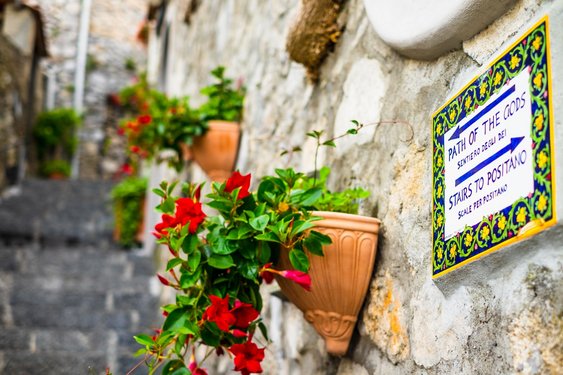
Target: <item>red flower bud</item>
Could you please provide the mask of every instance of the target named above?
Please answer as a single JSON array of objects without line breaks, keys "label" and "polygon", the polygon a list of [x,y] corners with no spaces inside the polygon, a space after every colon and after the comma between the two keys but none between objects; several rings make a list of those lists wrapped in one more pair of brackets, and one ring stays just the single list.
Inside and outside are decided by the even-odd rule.
[{"label": "red flower bud", "polygon": [[280,272],[280,275],[295,282],[301,286],[308,291],[312,290],[311,289],[311,280],[310,276],[306,273],[300,271],[294,270],[286,270]]},{"label": "red flower bud", "polygon": [[235,338],[240,338],[247,337],[247,333],[246,333],[243,331],[238,329],[234,329],[232,332],[233,336],[237,337]]},{"label": "red flower bud", "polygon": [[169,280],[162,276],[163,275],[157,274],[157,276],[159,280],[162,284],[166,286],[170,286],[170,284]]}]

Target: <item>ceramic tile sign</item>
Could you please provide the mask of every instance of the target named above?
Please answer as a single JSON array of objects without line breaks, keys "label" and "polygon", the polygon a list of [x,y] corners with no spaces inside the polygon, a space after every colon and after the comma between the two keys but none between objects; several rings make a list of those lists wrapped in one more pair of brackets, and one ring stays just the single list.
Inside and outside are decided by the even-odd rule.
[{"label": "ceramic tile sign", "polygon": [[495,60],[482,74],[475,78],[433,115],[433,236],[432,269],[435,278],[506,245],[538,232],[555,223],[553,165],[554,153],[550,90],[548,21],[545,17]]}]

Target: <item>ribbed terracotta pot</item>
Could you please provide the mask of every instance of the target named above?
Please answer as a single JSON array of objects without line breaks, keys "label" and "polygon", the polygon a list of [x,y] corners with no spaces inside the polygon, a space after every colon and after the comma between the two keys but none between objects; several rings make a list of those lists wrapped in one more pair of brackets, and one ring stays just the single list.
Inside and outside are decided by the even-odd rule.
[{"label": "ribbed terracotta pot", "polygon": [[[370,282],[376,253],[378,231],[381,222],[377,219],[364,216],[322,211],[312,213],[316,216],[322,216],[323,220],[315,222],[315,230],[330,236],[333,243],[323,248],[325,256],[318,256],[308,253],[310,261],[311,291],[307,291],[292,281],[276,276],[277,281],[284,295],[302,311],[306,320],[312,324],[316,330],[325,340],[327,351],[334,355],[344,355],[347,351],[352,334]],[[293,269],[289,260],[288,252],[282,250],[277,266],[280,269]]]},{"label": "ribbed terracotta pot", "polygon": [[239,123],[213,120],[209,122],[209,129],[203,136],[195,138],[191,149],[193,158],[195,161],[213,181],[224,181],[230,176],[235,166],[239,146],[240,132],[240,128]]}]

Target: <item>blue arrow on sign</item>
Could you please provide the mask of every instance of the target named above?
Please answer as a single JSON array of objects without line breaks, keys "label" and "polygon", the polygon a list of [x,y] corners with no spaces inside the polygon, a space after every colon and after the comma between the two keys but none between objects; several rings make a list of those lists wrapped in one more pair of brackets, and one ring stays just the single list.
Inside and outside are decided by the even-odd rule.
[{"label": "blue arrow on sign", "polygon": [[462,132],[464,131],[502,101],[511,94],[515,91],[515,84],[506,91],[496,99],[492,102],[487,105],[483,110],[470,120],[462,126],[457,127],[454,131],[449,140],[458,139]]},{"label": "blue arrow on sign", "polygon": [[480,170],[485,167],[496,159],[497,159],[504,154],[509,151],[512,153],[518,146],[522,141],[525,137],[517,137],[515,138],[511,138],[511,142],[506,146],[488,158],[483,161],[473,168],[455,180],[455,185],[457,186],[462,183]]}]

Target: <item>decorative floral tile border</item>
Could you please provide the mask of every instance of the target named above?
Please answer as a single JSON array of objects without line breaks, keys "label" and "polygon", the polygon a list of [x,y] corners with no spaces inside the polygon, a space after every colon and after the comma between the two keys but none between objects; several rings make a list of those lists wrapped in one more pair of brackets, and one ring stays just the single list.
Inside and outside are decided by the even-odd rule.
[{"label": "decorative floral tile border", "polygon": [[[536,233],[555,223],[555,183],[553,175],[554,154],[551,103],[549,51],[548,18],[545,16],[489,66],[487,70],[472,81],[433,115],[432,125],[433,133],[433,231],[432,274],[434,278],[441,276],[463,265],[513,242]],[[470,227],[466,226],[464,230],[451,238],[445,240],[445,187],[444,134],[477,108],[486,104],[489,98],[500,90],[524,69],[528,69],[530,76],[531,114],[530,125],[533,153],[533,161],[534,193],[518,199],[511,205],[487,217],[483,217],[482,221]]]}]

